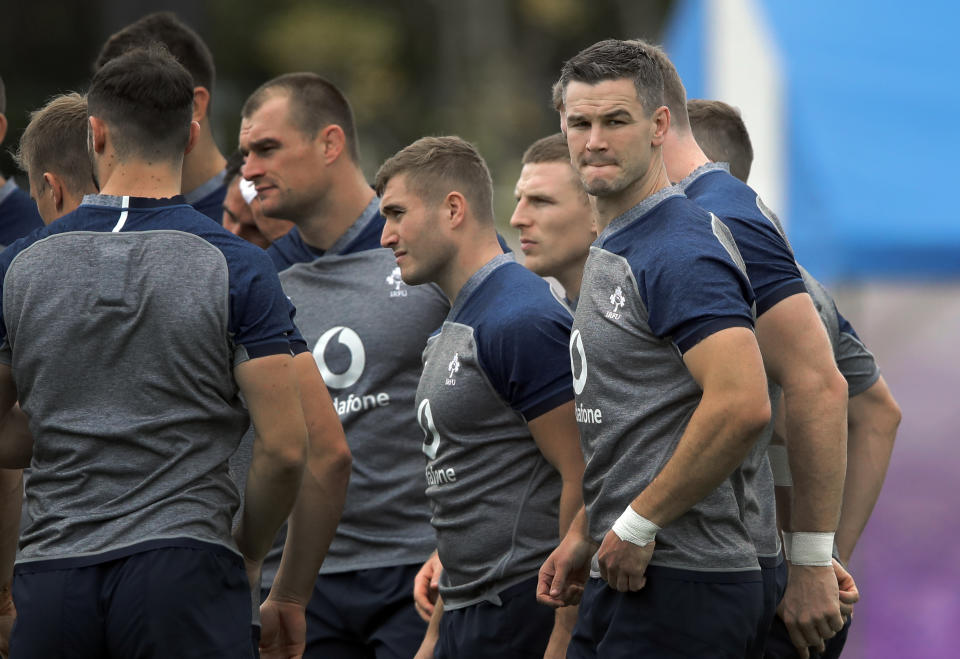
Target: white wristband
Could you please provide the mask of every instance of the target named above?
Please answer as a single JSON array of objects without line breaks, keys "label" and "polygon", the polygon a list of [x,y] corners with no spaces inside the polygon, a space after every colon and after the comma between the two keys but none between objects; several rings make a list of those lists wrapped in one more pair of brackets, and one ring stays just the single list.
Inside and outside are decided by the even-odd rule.
[{"label": "white wristband", "polygon": [[794,565],[815,566],[827,567],[832,565],[832,554],[835,534],[831,532],[793,532],[792,537],[792,542],[790,562]]},{"label": "white wristband", "polygon": [[622,540],[642,547],[653,541],[660,527],[637,513],[629,505],[612,526],[613,532]]},{"label": "white wristband", "polygon": [[784,531],[782,533],[782,545],[783,549],[784,557],[787,561],[791,561],[792,555],[793,533]]}]

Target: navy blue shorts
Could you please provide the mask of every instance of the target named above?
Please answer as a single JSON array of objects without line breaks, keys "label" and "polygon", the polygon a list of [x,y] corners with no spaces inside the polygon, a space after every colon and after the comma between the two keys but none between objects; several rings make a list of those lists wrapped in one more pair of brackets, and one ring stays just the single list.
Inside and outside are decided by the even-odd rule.
[{"label": "navy blue shorts", "polygon": [[[652,566],[647,569],[647,581],[643,589],[633,592],[618,592],[601,579],[591,578],[586,586],[580,606],[579,617],[567,653],[568,659],[612,659],[642,657],[661,659],[686,658],[709,659],[742,659],[753,642],[763,610],[763,587],[760,573],[703,573]],[[691,580],[690,574],[695,574],[698,580]]]},{"label": "navy blue shorts", "polygon": [[20,659],[98,659],[117,656],[125,659],[210,658],[236,659],[251,656],[250,592],[242,559],[228,550],[197,542],[205,548],[167,547],[148,550],[84,567],[50,569],[50,561],[43,566],[27,564],[17,566],[12,590],[18,613],[11,637],[11,655]]},{"label": "navy blue shorts", "polygon": [[[790,639],[789,634],[780,616],[775,616],[769,633],[767,637],[764,652],[763,659],[797,659],[799,656]],[[811,649],[810,654],[811,659],[838,659],[845,645],[852,620],[847,619],[843,628],[832,638],[827,641],[825,652],[820,653]],[[786,562],[782,562],[776,571],[776,577],[778,592],[778,604],[785,591],[788,574]]]},{"label": "navy blue shorts", "polygon": [[414,579],[422,564],[416,564],[319,575],[306,612],[307,641],[304,659],[410,659],[418,651],[428,626],[415,611],[412,594]]},{"label": "navy blue shorts", "polygon": [[486,659],[493,657],[500,659],[542,659],[554,626],[555,614],[552,608],[539,604],[536,600],[537,577],[533,577],[500,592],[501,605],[484,602],[444,612],[441,620],[440,633],[434,655],[435,659]]}]

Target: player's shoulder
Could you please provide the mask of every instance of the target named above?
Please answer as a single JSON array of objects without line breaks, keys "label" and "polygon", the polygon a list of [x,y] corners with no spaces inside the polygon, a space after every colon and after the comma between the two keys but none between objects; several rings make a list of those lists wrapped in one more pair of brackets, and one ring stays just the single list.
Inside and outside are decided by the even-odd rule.
[{"label": "player's shoulder", "polygon": [[568,326],[573,322],[570,312],[545,280],[511,259],[493,271],[473,294],[470,305],[460,317],[475,328],[478,333],[508,336],[534,331],[539,326],[546,323]]}]

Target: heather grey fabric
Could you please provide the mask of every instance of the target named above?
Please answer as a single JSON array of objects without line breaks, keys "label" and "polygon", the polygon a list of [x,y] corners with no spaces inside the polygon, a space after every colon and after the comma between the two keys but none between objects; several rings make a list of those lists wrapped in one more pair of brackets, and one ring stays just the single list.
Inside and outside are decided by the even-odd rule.
[{"label": "heather grey fabric", "polygon": [[37,559],[79,557],[157,539],[186,537],[234,547],[229,524],[239,498],[225,465],[249,422],[231,372],[237,356],[229,340],[229,271],[222,251],[196,235],[178,231],[114,233],[75,231],[52,235],[19,253],[6,272],[3,288],[3,315],[8,335],[6,359],[15,371],[21,402],[37,439],[27,493],[27,510],[32,521],[22,537],[21,563]]},{"label": "heather grey fabric", "polygon": [[[700,336],[732,326],[750,327],[752,294],[735,245],[723,225],[678,193],[676,188],[665,189],[613,221],[598,237],[587,260],[570,343],[577,416],[586,463],[584,494],[591,538],[600,543],[624,509],[650,483],[671,456],[703,394],[684,363],[681,344],[690,345],[683,337]],[[746,572],[759,570],[755,548],[742,520],[741,501],[733,487],[738,472],[658,533],[651,565],[703,572]]]}]

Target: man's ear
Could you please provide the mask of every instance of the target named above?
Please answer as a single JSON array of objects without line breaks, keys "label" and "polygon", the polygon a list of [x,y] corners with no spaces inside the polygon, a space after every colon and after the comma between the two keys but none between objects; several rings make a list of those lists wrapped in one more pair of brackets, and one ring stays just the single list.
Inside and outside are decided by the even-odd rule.
[{"label": "man's ear", "polygon": [[2,143],[5,137],[8,127],[8,123],[6,118],[4,114],[0,112],[0,143]]},{"label": "man's ear", "polygon": [[190,132],[187,145],[184,151],[185,155],[190,153],[196,145],[199,138],[200,126],[197,120],[192,120],[190,127]]},{"label": "man's ear", "polygon": [[456,228],[460,226],[464,220],[467,209],[467,203],[465,197],[459,192],[454,190],[447,195],[443,202],[444,210],[444,214],[448,220],[448,226],[451,228]]},{"label": "man's ear", "polygon": [[90,146],[95,154],[102,154],[105,148],[108,130],[104,121],[91,115],[88,119],[90,129],[91,141]]},{"label": "man's ear", "polygon": [[193,89],[193,112],[192,121],[200,122],[206,118],[210,102],[210,92],[206,87],[198,86]]},{"label": "man's ear", "polygon": [[666,106],[660,106],[655,111],[652,118],[653,132],[651,139],[652,145],[659,146],[663,144],[670,127],[671,119],[669,108]]},{"label": "man's ear", "polygon": [[317,138],[320,142],[323,149],[325,164],[329,165],[339,158],[346,147],[346,138],[342,127],[336,124],[331,124],[321,129]]},{"label": "man's ear", "polygon": [[53,197],[55,208],[58,213],[62,211],[64,203],[64,188],[62,180],[55,174],[51,172],[44,172],[43,177],[45,185],[49,188],[49,192]]}]

